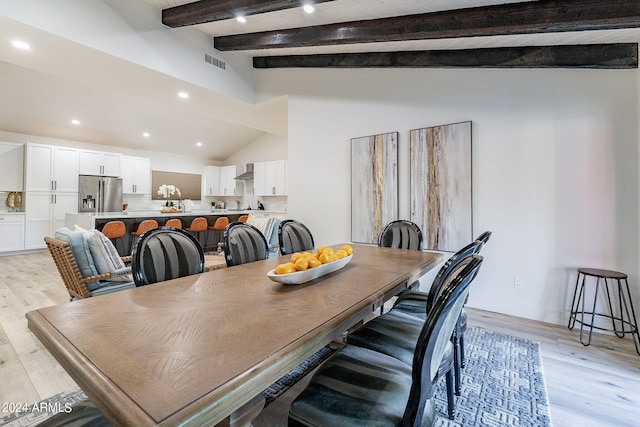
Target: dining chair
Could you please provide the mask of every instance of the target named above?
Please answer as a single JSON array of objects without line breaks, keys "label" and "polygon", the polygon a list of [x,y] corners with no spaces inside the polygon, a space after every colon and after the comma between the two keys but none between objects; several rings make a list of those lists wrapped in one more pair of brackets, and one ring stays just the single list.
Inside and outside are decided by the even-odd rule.
[{"label": "dining chair", "polygon": [[232,222],[225,229],[223,235],[225,259],[228,267],[261,260],[268,258],[269,250],[265,237],[256,227],[248,223]]},{"label": "dining chair", "polygon": [[423,235],[418,225],[408,220],[396,220],[387,224],[380,233],[377,246],[384,247],[417,250],[423,250]]},{"label": "dining chair", "polygon": [[[73,250],[71,246],[73,242],[65,241],[46,236],[44,240],[47,247],[66,288],[69,295],[70,301],[97,296],[126,289],[134,288],[135,286],[130,277],[131,269],[127,268],[106,273],[98,274],[83,274],[84,269],[80,267]],[[87,257],[91,256],[87,249],[81,252]],[[130,257],[122,257],[123,262],[128,262]]]},{"label": "dining chair", "polygon": [[404,426],[434,426],[437,417],[433,395],[441,374],[440,365],[447,348],[454,327],[467,294],[469,285],[481,264],[483,258],[472,254],[456,274],[449,276],[433,307],[431,316],[424,322],[417,335],[409,364],[392,355],[349,343],[349,342],[318,368],[306,387],[293,402],[289,410],[289,426],[352,426],[375,425]]},{"label": "dining chair", "polygon": [[486,244],[491,236],[492,232],[490,231],[486,231],[482,233],[474,240],[481,241],[485,244]]},{"label": "dining chair", "polygon": [[[396,220],[387,224],[380,233],[378,241],[378,246],[383,247],[414,250],[423,250],[423,237],[422,232],[417,224],[407,220]],[[418,289],[420,285],[420,281],[416,280],[405,289],[400,294],[409,290],[414,290]],[[383,311],[383,307],[381,307],[381,315]]]},{"label": "dining chair", "polygon": [[280,252],[281,255],[288,255],[297,252],[301,252],[314,249],[314,241],[311,231],[302,223],[293,219],[282,220],[278,228],[278,237]]},{"label": "dining chair", "polygon": [[[347,339],[348,343],[376,350],[397,358],[408,364],[411,364],[416,341],[419,333],[428,317],[422,318],[394,309],[370,321],[350,334]],[[449,419],[453,419],[455,407],[454,394],[459,394],[459,389],[455,391],[455,360],[456,354],[454,346],[454,340],[450,340],[446,347],[439,369],[440,375],[445,375]],[[440,280],[435,281],[426,300],[421,301],[424,312],[428,303],[431,310],[447,283],[451,282],[463,271],[464,267],[473,261],[475,254],[470,254],[458,260],[452,268],[446,268]],[[478,270],[474,269],[474,276]],[[473,280],[472,276],[469,283]]]},{"label": "dining chair", "polygon": [[183,230],[163,227],[147,231],[141,236],[133,250],[131,263],[134,282],[136,286],[141,286],[169,280],[194,274],[202,273],[204,269],[204,254],[199,242],[190,234]]},{"label": "dining chair", "polygon": [[[479,254],[483,246],[482,241],[476,240],[461,249],[449,258],[443,265],[434,279],[431,287],[428,293],[417,291],[411,291],[401,294],[395,301],[391,311],[398,311],[415,316],[423,320],[427,318],[429,311],[441,289],[445,278],[449,272],[453,269],[467,256],[471,254]],[[463,306],[460,317],[452,336],[454,355],[454,380],[455,378],[454,390],[455,394],[459,395],[461,391],[461,368],[464,367],[464,331],[466,331],[466,313]]]}]

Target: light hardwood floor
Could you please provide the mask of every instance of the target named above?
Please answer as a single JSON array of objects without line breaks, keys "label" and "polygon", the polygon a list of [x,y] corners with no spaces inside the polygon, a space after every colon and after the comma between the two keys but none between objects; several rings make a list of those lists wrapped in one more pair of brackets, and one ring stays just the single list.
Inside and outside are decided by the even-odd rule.
[{"label": "light hardwood floor", "polygon": [[[540,342],[544,370],[553,426],[640,426],[640,357],[635,351],[632,340],[596,333],[591,347],[584,347],[579,343],[577,330],[569,331],[566,326],[549,324],[506,315],[468,308],[470,325],[476,326]],[[68,301],[68,294],[47,251],[32,254],[0,257],[0,403],[33,403],[75,387],[75,383],[28,330],[25,314],[36,309]],[[285,411],[286,400],[279,405],[273,404],[266,411]],[[279,419],[282,415],[273,417],[266,413],[262,420]],[[270,425],[279,425],[275,421]],[[7,414],[0,412],[0,417]]]}]

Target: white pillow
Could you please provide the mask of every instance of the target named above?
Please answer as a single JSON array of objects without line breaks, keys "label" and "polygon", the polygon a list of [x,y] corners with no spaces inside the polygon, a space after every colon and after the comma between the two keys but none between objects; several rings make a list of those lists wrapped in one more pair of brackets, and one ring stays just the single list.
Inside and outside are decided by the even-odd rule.
[{"label": "white pillow", "polygon": [[76,231],[82,232],[89,246],[96,270],[101,274],[115,271],[126,267],[111,240],[98,230],[87,230],[75,225],[74,227]]}]

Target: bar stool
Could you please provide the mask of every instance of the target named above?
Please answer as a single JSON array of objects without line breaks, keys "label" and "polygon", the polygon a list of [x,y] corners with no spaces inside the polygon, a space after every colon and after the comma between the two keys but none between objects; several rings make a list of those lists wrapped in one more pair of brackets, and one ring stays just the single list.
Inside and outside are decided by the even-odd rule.
[{"label": "bar stool", "polygon": [[248,219],[248,215],[242,215],[238,218],[238,222],[246,223],[246,222]]},{"label": "bar stool", "polygon": [[149,219],[151,220],[143,220],[138,226],[136,230],[131,232],[132,237],[130,251],[132,251],[136,243],[139,238],[144,232],[154,228],[158,228],[158,222],[155,220]]},{"label": "bar stool", "polygon": [[102,231],[103,234],[112,241],[117,251],[117,242],[120,241],[123,251],[119,252],[121,257],[125,255],[125,249],[123,239],[126,233],[126,227],[123,221],[109,221],[103,226]]},{"label": "bar stool", "polygon": [[177,218],[172,218],[174,219],[170,219],[165,223],[165,227],[172,227],[178,229],[182,229],[182,224],[181,220]]},{"label": "bar stool", "polygon": [[[568,327],[571,331],[574,327],[576,322],[580,323],[580,342],[585,346],[590,346],[593,328],[614,333],[622,339],[626,334],[631,334],[636,348],[636,352],[640,355],[639,343],[640,337],[634,308],[628,285],[627,274],[615,271],[589,268],[579,268],[574,293]],[[593,305],[590,312],[585,310],[585,284],[588,276],[596,279],[593,300]],[[609,313],[600,313],[596,311],[598,292],[601,285],[603,286],[609,310]],[[617,283],[617,290],[619,302],[619,316],[614,312],[611,294],[609,288],[609,281]],[[610,318],[612,323],[612,329],[595,325],[596,316]],[[589,335],[586,344],[583,338],[583,331],[585,326],[589,328]],[[585,319],[585,315],[590,315],[590,319]]]},{"label": "bar stool", "polygon": [[222,238],[222,231],[226,228],[229,223],[228,217],[218,217],[215,222],[213,226],[208,227],[209,230],[214,230],[216,238],[214,241],[214,248],[217,247],[220,249],[223,247]]},{"label": "bar stool", "polygon": [[[190,226],[183,230],[193,233],[194,235],[200,243],[204,251],[206,244],[207,236],[206,232],[208,229],[208,224],[206,218],[202,217],[197,217],[191,222]],[[200,237],[203,232],[205,233],[205,241],[203,246]]]}]

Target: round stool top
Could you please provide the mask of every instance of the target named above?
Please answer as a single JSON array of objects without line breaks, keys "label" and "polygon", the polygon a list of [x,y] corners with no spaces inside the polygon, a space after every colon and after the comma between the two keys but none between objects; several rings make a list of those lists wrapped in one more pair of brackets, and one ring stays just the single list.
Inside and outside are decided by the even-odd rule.
[{"label": "round stool top", "polygon": [[586,275],[604,278],[619,279],[623,279],[627,278],[627,274],[620,272],[608,270],[599,269],[585,268],[578,268],[578,272]]}]

